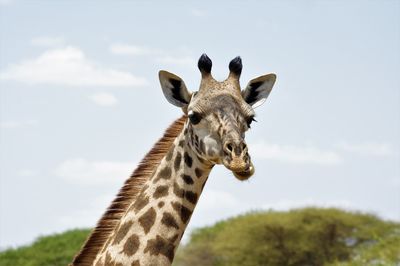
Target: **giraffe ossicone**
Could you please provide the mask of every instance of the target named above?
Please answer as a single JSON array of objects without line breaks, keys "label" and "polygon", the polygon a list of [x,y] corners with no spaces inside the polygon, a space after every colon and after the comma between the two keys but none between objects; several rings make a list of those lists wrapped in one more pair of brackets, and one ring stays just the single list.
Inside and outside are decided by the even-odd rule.
[{"label": "giraffe ossicone", "polygon": [[212,60],[204,53],[197,62],[202,77],[198,91],[190,93],[181,77],[166,71],[159,71],[159,77],[162,90],[167,100],[175,106],[182,108],[184,115],[173,123],[145,157],[131,176],[126,182],[81,249],[74,259],[71,265],[143,265],[171,265],[174,255],[207,180],[209,174],[214,165],[221,164],[233,172],[234,176],[240,180],[246,180],[255,173],[244,137],[255,116],[254,108],[262,104],[268,98],[276,79],[275,74],[269,74],[258,77],[250,81],[245,89],[241,90],[239,80],[242,70],[242,62],[239,56],[230,61],[228,78],[220,82],[215,80],[211,74]]}]

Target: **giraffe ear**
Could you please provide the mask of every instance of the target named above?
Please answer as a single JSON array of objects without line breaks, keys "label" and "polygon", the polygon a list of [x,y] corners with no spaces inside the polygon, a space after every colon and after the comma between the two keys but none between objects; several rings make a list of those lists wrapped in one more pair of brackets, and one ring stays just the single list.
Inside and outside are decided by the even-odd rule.
[{"label": "giraffe ear", "polygon": [[276,80],[276,75],[274,74],[268,74],[256,78],[251,80],[246,87],[242,92],[242,96],[245,101],[254,108],[255,108],[263,104],[269,95]]},{"label": "giraffe ear", "polygon": [[191,97],[191,93],[188,91],[184,82],[181,78],[169,72],[163,70],[159,72],[159,78],[162,89],[164,95],[170,103],[176,106],[181,107],[187,107],[190,101]]}]

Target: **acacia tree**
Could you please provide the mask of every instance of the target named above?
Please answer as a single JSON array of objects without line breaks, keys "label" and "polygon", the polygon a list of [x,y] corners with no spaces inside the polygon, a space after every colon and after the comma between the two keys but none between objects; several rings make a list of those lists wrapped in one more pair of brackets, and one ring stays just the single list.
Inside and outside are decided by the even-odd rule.
[{"label": "acacia tree", "polygon": [[[176,259],[175,266],[214,265],[250,266],[263,265],[312,265],[343,264],[351,261],[360,260],[368,255],[368,250],[376,249],[382,246],[382,241],[397,242],[398,247],[400,243],[400,224],[383,221],[372,215],[348,212],[336,209],[328,209],[308,208],[286,212],[255,212],[218,223],[214,226],[200,229],[192,234],[190,242],[179,250]],[[394,247],[390,247],[393,252],[379,253],[375,251],[376,256],[370,258],[370,260],[386,262],[400,262],[400,258]]]}]

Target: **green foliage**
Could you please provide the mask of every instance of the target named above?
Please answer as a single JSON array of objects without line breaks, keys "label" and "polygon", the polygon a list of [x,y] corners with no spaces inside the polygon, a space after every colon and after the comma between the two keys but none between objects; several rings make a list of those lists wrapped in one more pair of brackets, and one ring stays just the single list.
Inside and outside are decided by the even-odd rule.
[{"label": "green foliage", "polygon": [[389,234],[386,238],[378,237],[371,242],[361,246],[356,250],[355,254],[350,262],[334,262],[328,266],[355,266],[374,265],[378,266],[395,265],[400,265],[400,231],[398,227],[397,229],[393,231],[393,234]]},{"label": "green foliage", "polygon": [[213,226],[199,229],[193,232],[189,243],[178,250],[174,264],[178,266],[195,265],[231,266],[282,265],[372,265],[394,265],[400,262],[400,224],[383,221],[371,215],[348,212],[336,209],[307,208],[288,212],[254,212],[221,222]]},{"label": "green foliage", "polygon": [[84,242],[90,231],[88,230],[71,230],[64,233],[38,238],[32,245],[18,248],[16,249],[10,249],[0,252],[0,266],[49,266],[68,265],[72,260],[73,256],[77,253]]},{"label": "green foliage", "polygon": [[[218,266],[297,265],[357,266],[372,265],[400,265],[400,224],[381,220],[374,216],[365,214],[353,213],[335,209],[306,208],[287,212],[254,212],[219,222],[212,226],[198,229],[192,233],[189,243],[180,247],[176,255],[173,265],[178,266]],[[82,245],[90,230],[72,230],[64,233],[40,238],[29,246],[6,250],[0,253],[0,266],[56,266],[67,265]]]}]

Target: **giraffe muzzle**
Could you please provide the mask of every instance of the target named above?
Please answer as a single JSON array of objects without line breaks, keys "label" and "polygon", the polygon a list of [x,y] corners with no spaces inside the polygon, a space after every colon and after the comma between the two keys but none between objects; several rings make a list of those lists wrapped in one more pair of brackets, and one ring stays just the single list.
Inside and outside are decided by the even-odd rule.
[{"label": "giraffe muzzle", "polygon": [[238,179],[243,181],[248,179],[254,174],[255,170],[255,169],[251,161],[250,164],[250,165],[245,171],[233,172],[234,176]]},{"label": "giraffe muzzle", "polygon": [[240,141],[225,141],[223,148],[224,155],[223,159],[223,163],[227,168],[233,172],[234,176],[240,180],[245,180],[249,178],[254,174],[255,170],[248,153],[248,149],[246,143],[242,140]]}]

